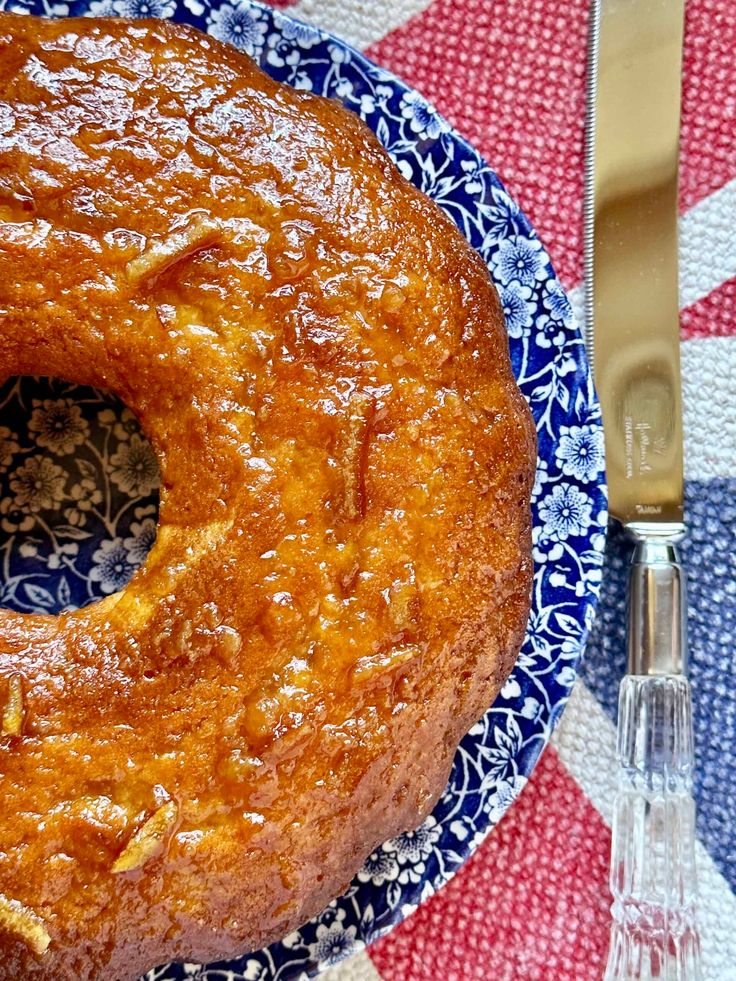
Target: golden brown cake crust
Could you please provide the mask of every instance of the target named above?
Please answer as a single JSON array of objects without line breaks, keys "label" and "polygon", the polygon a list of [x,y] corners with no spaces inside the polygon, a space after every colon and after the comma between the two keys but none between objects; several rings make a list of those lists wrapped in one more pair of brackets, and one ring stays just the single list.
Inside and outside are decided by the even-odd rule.
[{"label": "golden brown cake crust", "polygon": [[367,128],[337,104],[279,86],[234,50],[187,28],[160,22],[50,20],[0,15],[0,375],[48,374],[113,390],[136,412],[159,457],[162,483],[159,535],[147,561],[124,591],[83,610],[54,617],[0,612],[0,705],[10,721],[0,745],[0,979],[129,979],[169,959],[211,960],[269,943],[304,921],[338,893],[376,843],[421,821],[442,791],[459,738],[491,703],[516,658],[527,618],[531,576],[529,503],[536,443],[531,418],[512,377],[502,313],[483,264],[444,215],[399,175]]}]

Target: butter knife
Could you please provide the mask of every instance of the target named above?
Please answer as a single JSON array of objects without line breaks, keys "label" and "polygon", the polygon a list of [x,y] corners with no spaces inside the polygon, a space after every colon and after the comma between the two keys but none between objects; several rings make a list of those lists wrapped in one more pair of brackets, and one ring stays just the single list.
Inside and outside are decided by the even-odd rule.
[{"label": "butter knife", "polygon": [[585,247],[586,271],[586,343],[601,403],[605,436],[610,514],[623,525],[633,549],[628,588],[628,665],[619,692],[617,751],[619,771],[613,818],[610,885],[613,898],[611,936],[605,981],[649,979],[701,981],[700,942],[696,913],[695,808],[692,795],[693,753],[691,694],[687,674],[685,582],[677,547],[684,535],[682,414],[680,373],[677,256],[677,181],[684,0],[594,0],[592,10],[586,151]]}]

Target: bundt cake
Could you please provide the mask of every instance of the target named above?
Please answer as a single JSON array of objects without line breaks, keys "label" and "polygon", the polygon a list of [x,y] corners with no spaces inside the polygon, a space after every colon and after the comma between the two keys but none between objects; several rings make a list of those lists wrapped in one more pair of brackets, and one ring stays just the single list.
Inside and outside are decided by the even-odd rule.
[{"label": "bundt cake", "polygon": [[313,915],[346,886],[367,853],[384,839],[423,821],[442,791],[458,741],[491,703],[516,659],[528,616],[531,576],[530,507],[536,443],[530,414],[512,376],[502,312],[486,268],[448,218],[400,175],[364,123],[337,103],[275,83],[243,54],[192,29],[160,21],[48,19],[0,14],[0,377],[42,374],[112,390],[135,412],[157,455],[162,481],[156,544],[127,587],[84,609],[51,617],[0,610],[0,978],[10,981],[125,981],[166,960],[214,960],[268,944]]}]

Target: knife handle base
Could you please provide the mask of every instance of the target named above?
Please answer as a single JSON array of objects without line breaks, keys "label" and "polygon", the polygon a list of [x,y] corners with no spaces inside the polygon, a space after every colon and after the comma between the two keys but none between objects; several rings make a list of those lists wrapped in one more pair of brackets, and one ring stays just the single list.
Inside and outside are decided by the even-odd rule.
[{"label": "knife handle base", "polygon": [[690,686],[684,676],[627,676],[622,681],[619,699],[618,744],[619,777],[614,811],[610,887],[613,894],[611,940],[604,981],[701,981],[700,942],[696,917],[695,808],[692,796],[693,749]]},{"label": "knife handle base", "polygon": [[662,530],[643,526],[626,528],[635,541],[630,570],[628,598],[628,671],[629,675],[655,675],[662,676],[686,674],[687,660],[685,576],[680,561],[677,543],[683,530],[682,526],[670,525],[670,534],[663,534]]}]

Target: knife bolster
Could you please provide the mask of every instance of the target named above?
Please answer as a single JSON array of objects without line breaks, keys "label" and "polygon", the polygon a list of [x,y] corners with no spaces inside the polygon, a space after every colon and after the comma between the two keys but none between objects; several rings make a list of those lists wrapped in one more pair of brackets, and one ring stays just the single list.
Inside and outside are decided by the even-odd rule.
[{"label": "knife bolster", "polygon": [[686,594],[685,579],[676,545],[684,536],[684,525],[667,525],[629,525],[627,531],[635,543],[629,577],[628,642],[628,673],[635,675],[687,675],[686,612]]}]

